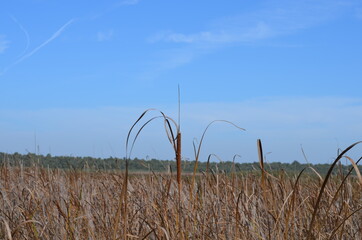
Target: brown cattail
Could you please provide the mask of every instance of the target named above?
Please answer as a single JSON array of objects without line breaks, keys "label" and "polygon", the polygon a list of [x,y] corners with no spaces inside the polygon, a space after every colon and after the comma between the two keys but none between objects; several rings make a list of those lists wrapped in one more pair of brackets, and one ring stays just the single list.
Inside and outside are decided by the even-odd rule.
[{"label": "brown cattail", "polygon": [[177,172],[177,180],[179,188],[179,192],[181,189],[181,132],[178,132],[177,137],[176,156]]},{"label": "brown cattail", "polygon": [[257,139],[257,148],[258,150],[259,162],[261,170],[261,178],[262,188],[263,192],[264,200],[266,200],[265,193],[265,173],[264,164],[263,153],[262,144],[260,139]]}]

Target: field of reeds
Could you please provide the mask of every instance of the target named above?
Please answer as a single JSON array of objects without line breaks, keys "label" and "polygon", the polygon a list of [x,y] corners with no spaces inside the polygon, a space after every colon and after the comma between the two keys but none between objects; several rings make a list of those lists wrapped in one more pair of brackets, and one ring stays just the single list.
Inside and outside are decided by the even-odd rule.
[{"label": "field of reeds", "polygon": [[124,186],[126,174],[119,172],[97,172],[53,170],[41,168],[20,168],[2,166],[0,170],[0,239],[185,239],[362,239],[362,187],[356,176],[339,175],[331,177],[326,183],[322,195],[321,190],[324,182],[317,176],[310,175],[290,176],[283,174],[277,176],[254,174],[227,174],[210,171],[196,176],[194,184],[191,176],[183,176],[180,193],[178,189],[177,177],[171,174],[146,174],[128,175],[127,194]]},{"label": "field of reeds", "polygon": [[[162,173],[132,174],[128,172],[128,159],[124,170],[96,171],[49,169],[36,166],[30,167],[14,166],[4,163],[0,168],[0,239],[362,239],[362,178],[357,166],[360,159],[356,162],[346,156],[347,152],[361,142],[355,143],[340,153],[331,166],[327,174],[322,175],[315,171],[311,174],[303,170],[299,174],[289,175],[281,170],[279,174],[270,174],[264,165],[261,141],[257,141],[259,155],[260,171],[247,173],[234,170],[228,173],[210,169],[197,174],[197,165],[202,142],[207,130],[212,123],[206,127],[198,145],[194,144],[195,152],[195,164],[193,174],[183,175],[181,171],[181,132],[178,124],[161,112],[161,116],[164,120],[167,135],[174,149],[177,169],[175,173]],[[153,118],[143,124],[132,139],[131,135],[135,127],[148,111],[145,111],[131,128],[127,138],[126,151],[129,159],[134,144],[141,131]],[[339,171],[337,175],[331,173],[343,156],[351,161],[350,171]],[[221,120],[223,122],[237,126],[229,122]],[[177,127],[172,130],[172,123]]]}]

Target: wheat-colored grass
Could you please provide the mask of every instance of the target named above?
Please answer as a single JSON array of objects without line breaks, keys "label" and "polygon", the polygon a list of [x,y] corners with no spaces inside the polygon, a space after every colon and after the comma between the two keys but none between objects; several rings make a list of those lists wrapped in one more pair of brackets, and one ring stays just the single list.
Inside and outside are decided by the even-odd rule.
[{"label": "wheat-colored grass", "polygon": [[[302,173],[298,176],[288,177],[283,174],[273,177],[264,175],[265,186],[263,186],[261,175],[252,173],[245,175],[235,172],[233,176],[213,171],[199,175],[193,184],[193,176],[184,176],[179,199],[177,178],[168,174],[145,174],[129,175],[127,183],[127,210],[123,210],[125,174],[120,172],[97,172],[52,170],[35,167],[25,169],[4,166],[0,167],[0,239],[125,239],[200,239],[362,239],[362,190],[357,177],[330,176],[321,194],[322,183],[317,177]],[[313,227],[309,228],[316,206],[318,210],[314,216]]]}]

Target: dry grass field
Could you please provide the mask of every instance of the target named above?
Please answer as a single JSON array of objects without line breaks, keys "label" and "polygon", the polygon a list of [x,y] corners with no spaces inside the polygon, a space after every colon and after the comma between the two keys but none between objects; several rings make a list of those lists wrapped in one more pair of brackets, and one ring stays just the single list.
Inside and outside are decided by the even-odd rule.
[{"label": "dry grass field", "polygon": [[192,176],[183,176],[179,193],[177,178],[170,174],[141,174],[127,176],[122,172],[97,172],[52,170],[35,167],[25,169],[4,166],[0,167],[0,239],[186,239],[362,239],[362,187],[357,177],[345,175],[329,176],[328,182],[315,176],[302,173],[298,176],[288,176],[284,173],[276,175],[250,173],[245,175],[236,173],[228,174],[208,172],[199,175],[193,180]]}]

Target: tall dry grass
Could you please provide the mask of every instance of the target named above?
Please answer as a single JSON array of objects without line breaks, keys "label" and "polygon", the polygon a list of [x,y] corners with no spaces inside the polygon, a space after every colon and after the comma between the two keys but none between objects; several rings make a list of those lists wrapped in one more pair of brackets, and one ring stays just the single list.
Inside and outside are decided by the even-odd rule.
[{"label": "tall dry grass", "polygon": [[362,239],[362,193],[361,184],[356,176],[345,175],[329,176],[328,181],[322,181],[317,177],[301,172],[299,176],[288,176],[282,172],[278,176],[251,174],[243,175],[237,172],[232,175],[211,171],[196,176],[194,183],[192,176],[183,176],[180,192],[176,177],[170,174],[153,174],[129,175],[127,180],[126,209],[125,208],[125,173],[117,172],[97,172],[53,170],[34,167],[25,169],[3,166],[0,169],[0,239],[178,239],[353,239]]}]

